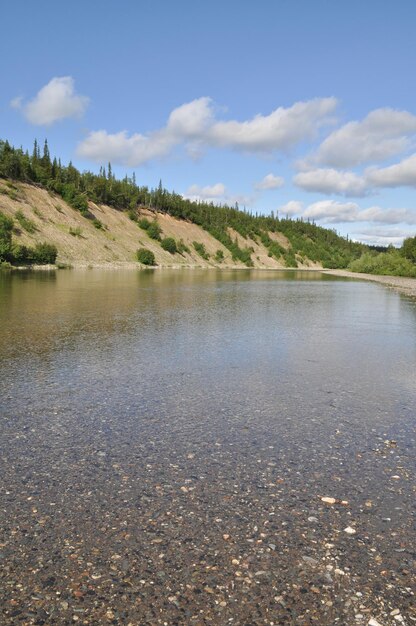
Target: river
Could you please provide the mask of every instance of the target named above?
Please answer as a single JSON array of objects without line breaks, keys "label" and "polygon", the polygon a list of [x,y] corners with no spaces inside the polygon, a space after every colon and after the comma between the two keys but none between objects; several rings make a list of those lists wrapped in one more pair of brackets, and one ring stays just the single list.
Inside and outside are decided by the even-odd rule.
[{"label": "river", "polygon": [[375,284],[313,272],[233,270],[63,271],[0,273],[0,326],[1,524],[0,623],[5,624],[141,624],[198,625],[202,624],[360,626],[375,620],[384,626],[413,623],[415,543],[416,301]]}]

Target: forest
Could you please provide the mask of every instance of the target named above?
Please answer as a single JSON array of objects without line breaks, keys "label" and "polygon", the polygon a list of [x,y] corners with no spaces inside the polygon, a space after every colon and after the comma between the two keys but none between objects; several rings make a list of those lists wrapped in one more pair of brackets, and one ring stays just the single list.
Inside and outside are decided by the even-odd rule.
[{"label": "forest", "polygon": [[[86,219],[91,219],[95,227],[100,228],[100,222],[90,212],[88,202],[108,205],[119,211],[126,211],[131,219],[138,222],[140,218],[140,209],[144,207],[195,223],[211,234],[231,252],[232,258],[250,266],[252,249],[239,245],[236,239],[231,237],[228,229],[232,228],[243,237],[262,242],[267,248],[270,256],[282,260],[287,267],[297,267],[297,262],[306,259],[320,263],[327,268],[350,268],[354,270],[378,273],[399,273],[403,275],[416,275],[416,237],[404,242],[402,249],[375,249],[339,236],[335,231],[318,226],[313,222],[274,215],[254,214],[239,207],[192,201],[164,188],[161,181],[156,189],[138,185],[135,175],[119,180],[114,176],[110,162],[96,174],[89,171],[80,172],[73,164],[63,165],[58,157],[51,157],[47,139],[41,149],[36,139],[31,152],[11,146],[7,140],[0,140],[0,177],[41,186],[60,196]],[[51,263],[57,252],[53,245],[45,243],[42,250],[30,249],[13,249],[10,238],[13,226],[4,215],[0,220],[0,261],[21,262],[46,262],[39,259],[46,259]],[[285,249],[269,237],[270,233],[281,232],[290,240],[291,248]]]}]

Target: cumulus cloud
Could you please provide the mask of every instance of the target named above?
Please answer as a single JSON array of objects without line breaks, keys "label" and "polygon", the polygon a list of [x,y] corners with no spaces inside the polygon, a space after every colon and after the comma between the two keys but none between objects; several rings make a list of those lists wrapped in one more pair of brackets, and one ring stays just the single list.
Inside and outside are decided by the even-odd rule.
[{"label": "cumulus cloud", "polygon": [[284,185],[284,178],[268,173],[262,180],[255,184],[255,190],[270,190],[279,188]]},{"label": "cumulus cloud", "polygon": [[167,127],[165,132],[177,137],[178,140],[193,139],[197,140],[201,138],[213,123],[214,113],[212,100],[207,97],[201,97],[178,107],[171,112],[168,119]]},{"label": "cumulus cloud", "polygon": [[319,128],[332,122],[337,103],[336,98],[319,98],[304,102],[298,102],[288,108],[279,107],[267,116],[257,115],[252,119],[243,122],[233,121],[223,121],[215,123],[211,128],[208,134],[209,141],[215,146],[226,147],[249,152],[257,152],[286,151],[303,141],[313,139],[316,135]]},{"label": "cumulus cloud", "polygon": [[371,169],[366,172],[367,179],[370,184],[377,187],[394,187],[405,186],[416,187],[416,153],[398,163],[387,168]]},{"label": "cumulus cloud", "polygon": [[403,241],[403,239],[410,235],[406,234],[396,236],[392,235],[385,236],[381,236],[374,234],[370,232],[366,233],[356,232],[351,234],[351,239],[371,246],[382,246],[386,247],[390,245],[396,247],[400,247]]},{"label": "cumulus cloud", "polygon": [[111,134],[104,130],[91,132],[79,146],[78,151],[80,156],[99,162],[110,160],[131,166],[140,165],[151,160],[165,156],[178,146],[185,146],[189,153],[199,155],[202,149],[208,147],[226,148],[249,153],[269,153],[277,151],[287,151],[301,142],[314,138],[323,125],[332,123],[337,102],[336,98],[319,98],[305,102],[298,102],[288,108],[279,107],[269,115],[258,115],[247,121],[216,121],[214,103],[209,97],[203,97],[182,105],[171,112],[164,127],[146,134],[133,134],[129,136],[126,131]]},{"label": "cumulus cloud", "polygon": [[330,134],[322,143],[315,154],[310,157],[306,162],[322,164],[333,167],[354,167],[361,164],[385,160],[406,150],[411,143],[410,139],[412,135],[416,133],[416,117],[406,111],[398,111],[388,108],[381,108],[371,112],[361,121],[352,121]]},{"label": "cumulus cloud", "polygon": [[329,200],[325,200],[316,202],[308,206],[304,212],[302,217],[318,220],[323,223],[371,222],[376,223],[395,224],[399,223],[416,224],[416,213],[406,208],[386,209],[376,206],[370,207],[366,209],[361,209],[358,204],[350,202],[345,203]]},{"label": "cumulus cloud", "polygon": [[302,216],[308,219],[315,220],[326,223],[353,222],[357,220],[359,209],[357,204],[350,202],[343,203],[341,202],[330,200],[323,200],[311,204],[304,210]]},{"label": "cumulus cloud", "polygon": [[46,85],[42,87],[34,98],[24,105],[22,97],[14,98],[10,103],[12,107],[22,110],[25,117],[31,124],[48,126],[58,121],[67,118],[74,118],[82,116],[88,106],[89,100],[87,97],[76,94],[73,77],[67,76],[65,77],[55,77]]},{"label": "cumulus cloud", "polygon": [[279,208],[279,212],[300,217],[325,224],[365,222],[388,224],[401,224],[416,225],[416,212],[406,208],[400,208],[386,209],[376,206],[363,209],[355,202],[341,202],[333,200],[321,200],[306,206],[301,202],[293,201]]},{"label": "cumulus cloud", "polygon": [[307,191],[319,192],[326,194],[333,194],[342,195],[348,197],[356,197],[365,196],[368,192],[366,179],[351,172],[341,171],[331,168],[322,168],[298,173],[293,180],[297,186]]},{"label": "cumulus cloud", "polygon": [[353,239],[357,239],[370,245],[379,245],[386,246],[391,245],[396,246],[400,246],[405,238],[414,236],[414,231],[407,230],[402,228],[394,227],[389,227],[381,228],[373,227],[358,230],[354,230],[351,234]]},{"label": "cumulus cloud", "polygon": [[128,136],[127,131],[122,131],[117,133],[111,134],[104,130],[91,132],[83,142],[78,147],[78,155],[84,158],[101,163],[108,161],[134,167],[155,159],[161,158],[169,154],[176,144],[175,137],[164,132],[155,132],[147,136],[139,134],[135,134]]},{"label": "cumulus cloud", "polygon": [[278,213],[284,216],[292,217],[301,215],[303,210],[303,203],[299,201],[294,201],[292,200],[283,205],[278,208]]},{"label": "cumulus cloud", "polygon": [[194,200],[206,200],[204,201],[216,200],[217,201],[225,196],[226,190],[224,183],[217,183],[213,185],[201,187],[201,186],[195,184],[190,187],[187,191],[185,195],[186,198]]},{"label": "cumulus cloud", "polygon": [[213,185],[202,187],[196,184],[190,186],[184,196],[186,198],[193,201],[213,202],[215,204],[226,204],[233,207],[236,203],[242,206],[252,206],[255,200],[255,197],[242,194],[229,194],[224,184],[222,183],[217,183]]}]

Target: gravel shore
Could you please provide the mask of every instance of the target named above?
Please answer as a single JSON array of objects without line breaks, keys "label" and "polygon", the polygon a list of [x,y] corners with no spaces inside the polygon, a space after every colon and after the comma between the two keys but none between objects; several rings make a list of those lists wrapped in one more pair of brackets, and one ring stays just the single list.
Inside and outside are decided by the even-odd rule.
[{"label": "gravel shore", "polygon": [[346,270],[323,270],[325,273],[343,277],[348,277],[356,279],[361,279],[381,283],[402,293],[409,296],[416,297],[416,279],[412,278],[396,276],[389,276],[350,272]]}]

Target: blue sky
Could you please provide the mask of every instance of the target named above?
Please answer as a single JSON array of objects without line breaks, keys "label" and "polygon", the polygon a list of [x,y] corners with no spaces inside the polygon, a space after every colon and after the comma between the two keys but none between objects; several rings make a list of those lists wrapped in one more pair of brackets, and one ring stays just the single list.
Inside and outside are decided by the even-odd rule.
[{"label": "blue sky", "polygon": [[404,236],[416,235],[416,90],[414,80],[416,65],[416,2],[412,0],[222,0],[129,0],[111,1],[74,0],[70,3],[17,1],[2,8],[2,36],[0,42],[0,136],[15,145],[31,149],[35,137],[41,142],[47,136],[51,152],[81,168],[96,171],[110,160],[114,170],[119,176],[135,171],[138,183],[155,187],[161,178],[165,187],[187,196],[241,205],[258,212],[308,218],[364,242],[400,245]]}]

